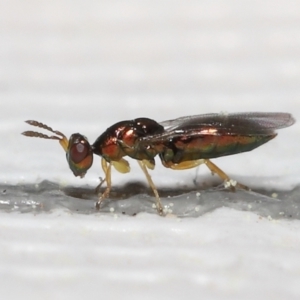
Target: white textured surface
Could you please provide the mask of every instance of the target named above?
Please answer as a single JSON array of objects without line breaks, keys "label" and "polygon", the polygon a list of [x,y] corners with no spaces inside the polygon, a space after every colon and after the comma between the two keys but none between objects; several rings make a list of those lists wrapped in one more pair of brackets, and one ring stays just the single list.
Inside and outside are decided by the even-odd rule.
[{"label": "white textured surface", "polygon": [[67,212],[57,211],[50,214],[28,215],[1,213],[0,223],[1,229],[1,294],[4,299],[18,299],[22,297],[34,299],[96,299],[100,297],[112,299],[164,299],[168,298],[211,299],[297,299],[299,295],[299,272],[300,222],[272,221],[260,218],[256,214],[238,212],[227,209],[221,209],[214,213],[200,218],[179,220],[141,214],[136,217],[91,216],[71,215]]},{"label": "white textured surface", "polygon": [[[225,111],[290,111],[300,121],[300,5],[298,1],[181,1],[66,1],[23,1],[11,0],[0,2],[0,109],[1,164],[0,183],[16,184],[47,179],[63,183],[96,185],[100,170],[97,162],[84,180],[73,178],[67,167],[63,152],[55,142],[24,138],[19,133],[30,128],[22,120],[33,119],[41,121],[68,135],[78,131],[86,135],[92,141],[107,127],[117,121],[145,116],[159,121],[184,115]],[[130,217],[107,215],[78,215],[62,210],[34,215],[1,212],[0,223],[0,293],[4,299],[77,299],[88,298],[131,299],[181,299],[185,297],[192,299],[300,299],[299,278],[299,221],[275,221],[262,218],[252,213],[223,208],[195,219],[168,219],[146,214]],[[281,131],[275,140],[250,153],[217,160],[219,166],[250,186],[287,189],[299,184],[299,139],[300,127],[299,122],[292,127]],[[184,186],[196,176],[194,171],[174,172],[158,167],[152,178],[161,186]],[[116,184],[143,177],[132,162],[133,172],[129,175],[112,174]],[[202,167],[200,175],[209,173]]]}]

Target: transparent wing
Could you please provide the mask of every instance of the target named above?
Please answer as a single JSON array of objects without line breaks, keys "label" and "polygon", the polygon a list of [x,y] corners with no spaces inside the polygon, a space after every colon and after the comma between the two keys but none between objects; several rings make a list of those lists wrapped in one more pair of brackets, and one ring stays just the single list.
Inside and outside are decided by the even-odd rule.
[{"label": "transparent wing", "polygon": [[141,142],[145,142],[150,144],[151,141],[154,142],[169,140],[176,137],[189,137],[205,135],[264,135],[274,133],[275,130],[291,126],[295,121],[291,114],[287,113],[272,113],[251,112],[247,113],[219,114],[205,114],[192,116],[188,116],[166,121],[160,123],[166,130],[162,133],[148,136],[141,139]]}]

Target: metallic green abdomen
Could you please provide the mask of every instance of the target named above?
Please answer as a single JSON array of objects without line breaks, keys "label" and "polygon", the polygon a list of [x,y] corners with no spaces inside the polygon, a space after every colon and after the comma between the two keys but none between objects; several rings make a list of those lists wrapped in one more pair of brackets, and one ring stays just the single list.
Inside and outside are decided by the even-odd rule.
[{"label": "metallic green abdomen", "polygon": [[267,142],[276,136],[276,134],[272,133],[268,135],[251,135],[246,136],[240,135],[206,135],[195,137],[174,139],[160,154],[161,159],[166,162],[181,163],[179,162],[201,159],[207,159],[236,154],[238,153],[250,151],[258,147]]}]

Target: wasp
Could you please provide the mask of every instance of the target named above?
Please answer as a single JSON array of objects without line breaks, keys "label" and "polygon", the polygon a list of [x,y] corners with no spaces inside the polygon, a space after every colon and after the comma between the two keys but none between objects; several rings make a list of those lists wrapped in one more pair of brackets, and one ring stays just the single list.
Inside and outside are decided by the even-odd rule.
[{"label": "wasp", "polygon": [[118,122],[110,127],[96,139],[91,146],[86,137],[78,133],[72,134],[69,139],[62,133],[40,122],[32,120],[24,121],[30,125],[50,131],[56,135],[48,135],[33,131],[26,131],[21,134],[26,136],[57,140],[65,151],[68,165],[75,176],[84,177],[93,162],[93,153],[102,157],[101,163],[105,176],[100,185],[106,181],[106,188],[103,193],[99,193],[96,208],[100,208],[101,203],[108,197],[112,186],[111,175],[112,166],[121,173],[128,173],[130,169],[129,162],[123,158],[127,156],[137,160],[155,196],[157,212],[163,216],[163,209],[157,189],[147,169],[153,170],[155,166],[155,157],[158,156],[163,166],[175,170],[180,170],[192,168],[205,164],[213,174],[215,173],[225,182],[225,187],[249,189],[245,185],[235,182],[209,159],[250,151],[264,144],[274,138],[277,134],[275,130],[291,126],[295,121],[290,113],[262,112],[247,112],[249,113],[217,114],[203,114],[183,117],[158,123],[154,120],[147,118],[140,118]]}]

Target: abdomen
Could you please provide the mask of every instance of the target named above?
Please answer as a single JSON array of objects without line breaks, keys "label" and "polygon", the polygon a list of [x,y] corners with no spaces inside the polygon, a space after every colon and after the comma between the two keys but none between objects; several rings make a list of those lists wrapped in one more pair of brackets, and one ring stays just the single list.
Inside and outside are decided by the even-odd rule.
[{"label": "abdomen", "polygon": [[268,135],[253,135],[249,136],[239,135],[230,135],[226,136],[210,135],[199,136],[194,138],[179,138],[166,145],[165,150],[160,155],[161,159],[167,162],[171,161],[174,163],[179,163],[185,161],[201,159],[207,159],[230,155],[250,151],[258,147],[272,139],[277,135],[272,133]]}]

